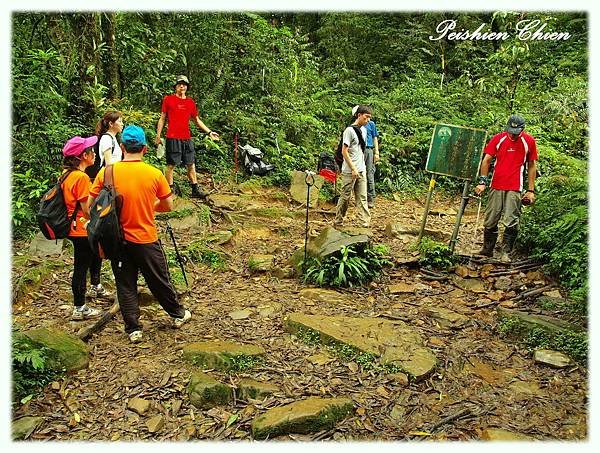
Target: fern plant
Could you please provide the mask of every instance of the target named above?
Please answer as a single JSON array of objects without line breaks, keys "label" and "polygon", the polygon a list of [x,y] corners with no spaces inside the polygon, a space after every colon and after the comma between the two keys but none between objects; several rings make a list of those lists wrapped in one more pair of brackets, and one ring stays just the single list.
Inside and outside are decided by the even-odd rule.
[{"label": "fern plant", "polygon": [[387,251],[386,247],[360,248],[352,246],[341,247],[339,252],[331,255],[321,261],[314,258],[309,259],[306,264],[303,279],[304,283],[312,283],[320,286],[343,287],[349,287],[365,285],[377,277],[381,272],[384,267],[392,263],[384,257]]},{"label": "fern plant", "polygon": [[62,373],[47,367],[49,356],[49,350],[32,342],[26,336],[15,334],[12,340],[12,377],[13,393],[12,398],[14,403],[20,402],[22,404],[26,403],[46,385]]}]

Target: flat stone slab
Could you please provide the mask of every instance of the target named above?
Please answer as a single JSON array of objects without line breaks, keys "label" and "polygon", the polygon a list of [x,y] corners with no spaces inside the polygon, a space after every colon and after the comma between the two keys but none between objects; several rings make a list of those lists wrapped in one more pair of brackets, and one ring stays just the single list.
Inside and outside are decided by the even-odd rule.
[{"label": "flat stone slab", "polygon": [[346,297],[342,293],[332,290],[317,288],[306,288],[299,291],[299,296],[316,302],[337,303],[342,303],[348,301]]},{"label": "flat stone slab", "polygon": [[569,356],[563,353],[556,351],[544,349],[539,349],[534,352],[534,358],[535,362],[543,364],[548,365],[555,368],[565,368],[569,366],[573,363]]},{"label": "flat stone slab", "polygon": [[266,272],[272,269],[275,257],[272,255],[260,254],[256,254],[250,256],[248,260],[248,268],[253,272]]},{"label": "flat stone slab", "polygon": [[220,245],[227,243],[232,239],[233,235],[232,231],[226,230],[220,230],[209,235],[204,239],[208,242]]},{"label": "flat stone slab", "polygon": [[148,410],[150,408],[151,402],[141,398],[135,397],[128,400],[127,408],[135,412],[140,415],[144,415]]},{"label": "flat stone slab", "polygon": [[293,333],[303,329],[309,329],[320,333],[320,341],[325,344],[337,342],[347,344],[363,352],[370,353],[379,358],[380,362],[385,365],[396,365],[416,380],[420,379],[428,375],[434,368],[437,361],[435,356],[431,350],[423,346],[424,342],[419,333],[402,321],[371,318],[337,317],[292,313],[285,318],[284,325],[286,330]]},{"label": "flat stone slab", "polygon": [[454,328],[458,329],[464,327],[470,320],[467,316],[442,307],[427,306],[425,309],[426,314],[430,316],[439,322],[443,327]]},{"label": "flat stone slab", "polygon": [[462,278],[456,275],[455,275],[453,279],[454,284],[461,289],[467,291],[478,293],[487,293],[488,291],[486,283],[482,280],[477,278]]},{"label": "flat stone slab", "polygon": [[198,408],[205,409],[221,405],[229,404],[233,399],[233,389],[227,385],[219,382],[211,376],[201,372],[195,372],[191,375],[188,387],[188,394],[191,404]]},{"label": "flat stone slab", "polygon": [[[385,233],[387,237],[394,238],[401,238],[406,235],[413,236],[418,236],[420,230],[395,222],[391,222],[386,225],[385,229]],[[424,231],[424,235],[432,238],[435,240],[442,242],[447,242],[451,238],[451,234],[443,231],[429,229],[425,228]]]},{"label": "flat stone slab", "polygon": [[87,345],[79,338],[66,332],[57,329],[43,328],[38,328],[21,333],[34,342],[43,345],[53,352],[47,363],[48,369],[59,370],[74,371],[87,368],[89,361]]},{"label": "flat stone slab", "polygon": [[267,382],[262,382],[247,378],[240,381],[237,387],[239,398],[244,399],[250,398],[255,399],[260,399],[265,397],[275,392],[281,391],[277,385]]},{"label": "flat stone slab", "polygon": [[38,231],[36,235],[32,240],[29,247],[29,252],[33,255],[42,257],[46,256],[57,255],[61,255],[63,246],[63,239],[54,240],[50,240],[46,239],[42,233]]},{"label": "flat stone slab", "polygon": [[319,175],[314,175],[314,184],[309,188],[307,185],[305,180],[306,176],[305,172],[297,171],[291,172],[290,195],[292,199],[299,203],[306,204],[307,194],[309,191],[309,207],[317,207],[319,192],[322,187],[325,179]]},{"label": "flat stone slab", "polygon": [[239,208],[243,204],[245,204],[241,198],[241,197],[235,195],[217,194],[212,194],[208,196],[208,200],[212,203],[214,207],[219,208],[231,210],[235,210]]},{"label": "flat stone slab", "polygon": [[22,417],[13,421],[12,424],[12,440],[25,440],[43,423],[44,419],[43,417],[32,417],[28,416],[26,417]]},{"label": "flat stone slab", "polygon": [[236,368],[236,361],[243,358],[257,358],[262,357],[265,353],[263,348],[253,345],[241,344],[224,341],[213,341],[209,342],[201,342],[188,344],[183,347],[183,358],[192,363],[207,369],[214,369],[226,371]]},{"label": "flat stone slab", "polygon": [[518,433],[515,433],[507,430],[495,428],[486,428],[482,433],[481,438],[482,440],[495,441],[531,441],[536,440],[529,436]]},{"label": "flat stone slab", "polygon": [[580,332],[584,329],[576,325],[571,324],[558,318],[554,318],[549,316],[532,314],[517,310],[500,307],[497,307],[497,315],[500,317],[513,317],[517,318],[531,328],[539,327],[557,333],[566,333],[570,331]]},{"label": "flat stone slab", "polygon": [[389,285],[388,289],[391,295],[392,294],[401,294],[414,293],[415,289],[414,285],[402,282],[401,281],[400,283]]},{"label": "flat stone slab", "polygon": [[325,398],[311,397],[304,400],[295,402],[284,406],[273,408],[255,418],[252,423],[252,434],[255,439],[264,439],[290,433],[296,433],[305,434],[333,428],[337,422],[351,414],[354,409],[354,403],[348,398]]}]

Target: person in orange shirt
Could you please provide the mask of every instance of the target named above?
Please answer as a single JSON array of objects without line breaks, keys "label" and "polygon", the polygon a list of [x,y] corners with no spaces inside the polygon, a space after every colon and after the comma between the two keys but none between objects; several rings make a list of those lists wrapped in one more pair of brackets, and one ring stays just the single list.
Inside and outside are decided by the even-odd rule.
[{"label": "person in orange shirt", "polygon": [[[116,259],[111,262],[116,282],[118,299],[125,326],[125,330],[133,344],[142,341],[142,330],[139,320],[140,313],[138,301],[137,280],[140,271],[150,290],[161,306],[173,320],[174,327],[178,328],[191,319],[191,312],[179,304],[175,290],[169,278],[167,260],[158,237],[154,216],[154,212],[167,212],[173,209],[173,195],[165,177],[158,169],[142,161],[142,157],[147,151],[147,144],[144,130],[138,126],[130,125],[123,130],[121,147],[124,157],[122,161],[113,164],[113,184],[117,193],[122,196],[122,205],[119,216],[125,239],[125,248],[120,264]],[[89,207],[104,186],[104,167],[98,174],[90,191],[88,202]]]},{"label": "person in orange shirt", "polygon": [[101,258],[94,254],[88,242],[86,227],[88,217],[84,213],[88,211],[87,204],[91,182],[85,170],[95,162],[95,154],[93,147],[97,141],[97,136],[86,138],[76,136],[67,141],[62,150],[63,158],[62,190],[69,217],[77,210],[68,238],[73,244],[74,250],[74,268],[71,285],[74,298],[74,308],[71,319],[81,320],[100,315],[100,311],[85,305],[86,287],[86,276],[89,269],[91,286],[89,295],[107,297],[111,294],[104,289],[100,282]]}]

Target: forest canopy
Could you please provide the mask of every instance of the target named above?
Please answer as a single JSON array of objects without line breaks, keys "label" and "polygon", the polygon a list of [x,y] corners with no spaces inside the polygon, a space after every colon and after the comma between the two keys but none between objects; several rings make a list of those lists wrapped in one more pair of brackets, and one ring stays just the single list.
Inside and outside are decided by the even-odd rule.
[{"label": "forest canopy", "polygon": [[[544,187],[569,194],[579,208],[573,221],[580,226],[576,242],[587,239],[588,75],[588,17],[584,12],[499,12],[351,13],[233,13],[97,12],[75,13],[43,12],[14,13],[12,17],[12,182],[13,236],[22,237],[31,234],[37,201],[59,172],[62,144],[73,135],[93,135],[96,122],[107,109],[124,111],[124,121],[145,127],[149,143],[153,142],[163,96],[172,92],[176,75],[187,74],[191,83],[189,95],[196,100],[201,118],[223,137],[217,144],[206,139],[195,126],[192,133],[198,148],[206,151],[199,156],[200,166],[225,179],[232,169],[234,136],[265,151],[265,159],[278,167],[269,178],[273,184],[288,184],[290,170],[314,169],[319,152],[333,151],[343,127],[349,123],[353,104],[371,104],[381,137],[382,158],[376,181],[382,192],[407,191],[424,186],[427,176],[423,170],[435,122],[485,129],[489,137],[502,130],[511,112],[526,117],[528,132],[536,138],[540,151],[540,209],[547,205],[546,222],[574,212],[572,203],[563,208],[543,204]],[[553,234],[539,242],[537,234],[526,239],[540,255],[548,255]],[[528,219],[530,232],[540,227],[541,218]],[[580,266],[587,260],[587,246],[577,252]],[[580,286],[583,275],[578,275],[574,287]],[[565,240],[560,227],[554,233]]]}]

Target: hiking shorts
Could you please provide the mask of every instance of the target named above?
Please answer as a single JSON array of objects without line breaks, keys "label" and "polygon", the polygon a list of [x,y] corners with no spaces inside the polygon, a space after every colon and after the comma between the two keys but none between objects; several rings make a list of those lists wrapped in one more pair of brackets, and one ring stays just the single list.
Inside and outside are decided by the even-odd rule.
[{"label": "hiking shorts", "polygon": [[168,138],[166,140],[166,160],[167,164],[176,166],[182,164],[182,163],[189,166],[195,163],[195,153],[193,141],[192,139],[185,140]]}]

